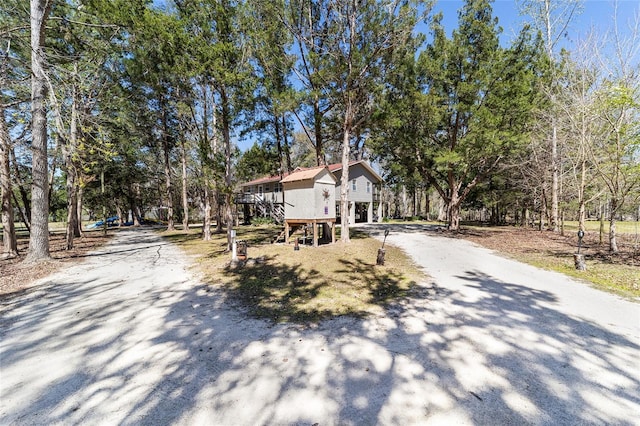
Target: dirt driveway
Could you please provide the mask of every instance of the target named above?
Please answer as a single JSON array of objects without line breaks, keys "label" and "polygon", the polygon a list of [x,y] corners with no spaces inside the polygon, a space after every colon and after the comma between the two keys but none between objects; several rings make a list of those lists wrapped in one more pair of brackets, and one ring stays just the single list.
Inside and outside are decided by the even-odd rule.
[{"label": "dirt driveway", "polygon": [[384,315],[365,319],[341,318],[313,326],[277,325],[251,318],[225,301],[224,293],[201,284],[188,270],[188,260],[173,246],[147,230],[125,231],[84,263],[52,276],[23,296],[3,301],[0,307],[0,424],[214,424],[218,425],[311,424],[637,424],[640,407],[640,305],[595,290],[562,277],[495,256],[491,252],[463,241],[441,237],[424,227],[394,227],[387,241],[407,249],[434,279],[421,285],[414,297],[391,306]]}]

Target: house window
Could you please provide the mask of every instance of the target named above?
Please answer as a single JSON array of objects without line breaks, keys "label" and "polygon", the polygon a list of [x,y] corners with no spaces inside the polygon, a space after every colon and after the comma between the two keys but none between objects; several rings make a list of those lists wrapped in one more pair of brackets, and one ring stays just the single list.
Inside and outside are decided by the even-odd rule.
[{"label": "house window", "polygon": [[371,192],[370,183],[371,182],[366,182],[366,192],[369,193]]},{"label": "house window", "polygon": [[282,192],[282,185],[279,183],[278,183],[274,185],[274,192],[277,193]]},{"label": "house window", "polygon": [[263,193],[263,187],[264,186],[260,185],[258,187],[258,194],[262,195]]},{"label": "house window", "polygon": [[248,189],[248,193],[252,193],[254,192],[254,188],[253,186],[249,186]]},{"label": "house window", "polygon": [[265,192],[270,192],[270,185],[268,184],[266,185],[265,186]]},{"label": "house window", "polygon": [[355,192],[357,190],[356,179],[353,179],[352,182],[352,190]]}]

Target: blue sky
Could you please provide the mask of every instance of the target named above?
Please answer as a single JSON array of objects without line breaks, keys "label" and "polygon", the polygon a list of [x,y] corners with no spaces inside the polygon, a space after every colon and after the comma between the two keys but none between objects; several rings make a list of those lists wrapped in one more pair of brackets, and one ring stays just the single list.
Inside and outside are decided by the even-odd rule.
[{"label": "blue sky", "polygon": [[[612,26],[615,2],[611,0],[582,0],[582,12],[574,17],[569,27],[564,47],[571,49],[572,44],[592,29],[596,29],[598,33],[603,34]],[[492,6],[494,14],[499,20],[499,24],[503,29],[503,36],[508,41],[512,35],[516,34],[528,18],[519,14],[518,2],[514,0],[495,0]],[[457,12],[464,4],[464,0],[437,0],[433,10],[434,13],[443,12],[443,23],[445,27],[450,32],[457,27]],[[640,14],[640,0],[617,0],[618,22],[620,29],[627,29],[629,19]]]},{"label": "blue sky", "polygon": [[[591,29],[596,29],[598,34],[604,34],[613,24],[614,0],[583,0],[581,12],[573,18],[567,32],[567,37],[562,40],[560,46],[571,50],[577,40],[582,39]],[[502,42],[506,44],[518,33],[522,26],[530,18],[520,15],[518,4],[515,0],[497,0],[492,4],[494,16],[498,17],[500,25],[503,29]],[[443,23],[449,34],[457,27],[458,11],[464,4],[464,0],[437,0],[432,13],[443,12]],[[621,29],[627,28],[629,20],[636,16],[640,17],[640,0],[617,0],[618,12],[618,24]],[[236,141],[242,151],[247,150],[254,142],[253,138]],[[421,24],[416,30],[424,32],[428,35],[429,31],[427,25]]]}]

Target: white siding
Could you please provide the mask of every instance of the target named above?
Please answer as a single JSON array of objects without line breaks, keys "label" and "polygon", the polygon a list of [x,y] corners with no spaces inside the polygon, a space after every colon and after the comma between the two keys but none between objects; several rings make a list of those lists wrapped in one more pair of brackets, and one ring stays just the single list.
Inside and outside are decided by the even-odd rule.
[{"label": "white siding", "polygon": [[[333,219],[336,217],[336,208],[334,188],[334,183],[332,180],[329,182],[316,182],[314,194],[315,194],[315,206],[316,218]],[[328,199],[324,197],[325,190],[329,195]]]},{"label": "white siding", "polygon": [[315,209],[314,188],[309,186],[310,181],[299,181],[298,182],[285,183],[286,200],[285,205],[285,219],[311,219],[315,218]]},{"label": "white siding", "polygon": [[[266,184],[247,186],[243,188],[246,193],[251,193],[256,195],[260,195],[258,186],[262,186],[263,189],[262,196],[265,201],[270,201],[276,203],[283,203],[283,191],[278,192],[274,192],[276,184],[277,186],[280,183],[269,183],[271,184]],[[269,185],[270,191],[265,191],[266,185]]]},{"label": "white siding", "polygon": [[[335,219],[336,215],[335,204],[334,180],[328,172],[324,172],[313,180],[297,181],[284,183],[284,190],[286,194],[285,211],[285,219],[316,219],[320,220],[325,219]],[[325,198],[323,194],[326,188],[329,197]]]},{"label": "white siding", "polygon": [[[373,176],[360,164],[356,164],[351,166],[349,170],[348,199],[352,202],[373,202],[373,186],[376,182]],[[340,201],[341,170],[334,173],[338,181],[335,188],[336,199]],[[356,179],[356,190],[353,192],[353,180]],[[370,182],[370,191],[367,193],[367,182]]]}]

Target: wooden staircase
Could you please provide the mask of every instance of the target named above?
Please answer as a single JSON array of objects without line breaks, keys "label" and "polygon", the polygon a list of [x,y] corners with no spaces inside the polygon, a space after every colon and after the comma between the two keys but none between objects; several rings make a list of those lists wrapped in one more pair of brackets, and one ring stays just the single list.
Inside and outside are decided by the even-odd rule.
[{"label": "wooden staircase", "polygon": [[275,203],[272,201],[268,201],[260,196],[256,196],[255,201],[256,208],[259,214],[264,217],[270,217],[278,224],[284,223],[284,205],[279,203]]}]

